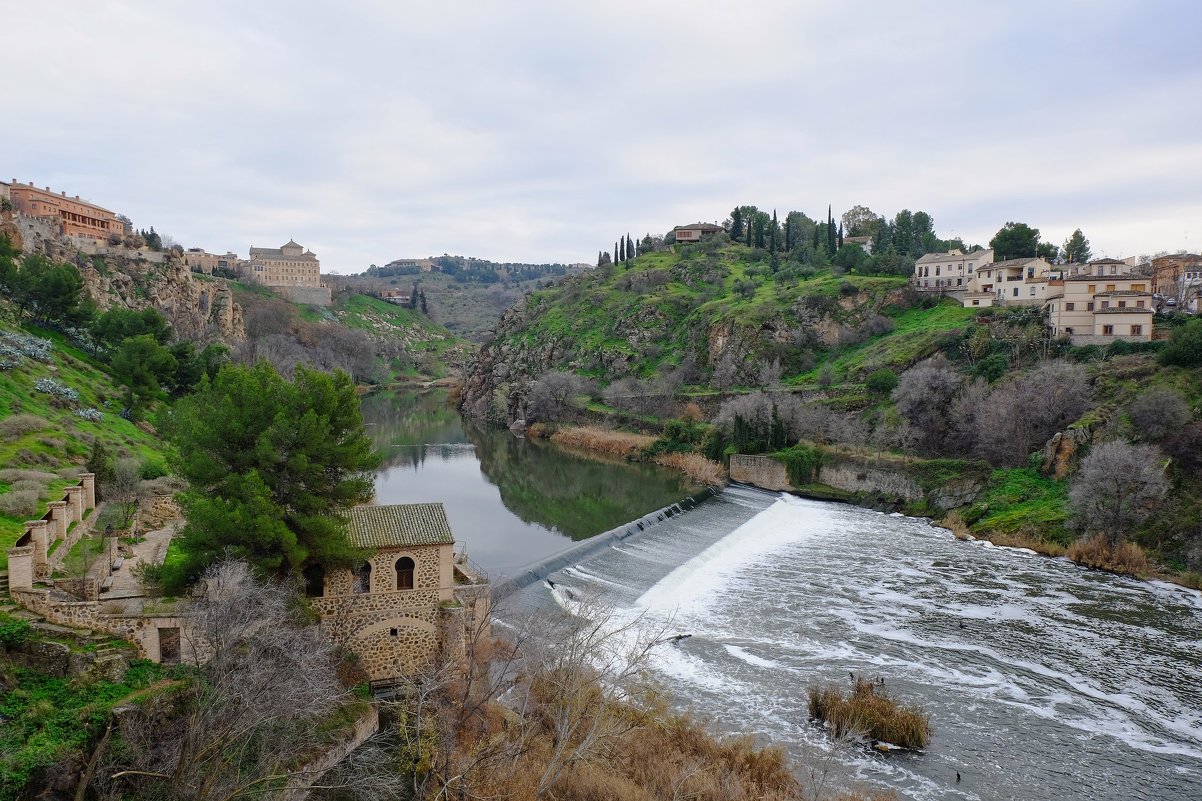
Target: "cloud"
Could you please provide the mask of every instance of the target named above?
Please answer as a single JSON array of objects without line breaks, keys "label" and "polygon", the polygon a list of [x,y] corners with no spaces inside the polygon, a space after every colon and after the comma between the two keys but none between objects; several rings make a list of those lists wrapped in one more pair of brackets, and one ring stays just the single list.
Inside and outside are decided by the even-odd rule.
[{"label": "cloud", "polygon": [[508,260],[590,261],[621,233],[664,232],[676,223],[721,219],[739,202],[818,215],[863,203],[884,214],[920,208],[934,215],[938,232],[984,243],[1008,219],[1027,221],[1058,242],[1079,226],[1109,256],[1173,250],[1202,239],[1197,199],[1202,193],[1202,67],[1191,55],[1202,12],[1192,2],[1015,2],[1006,4],[831,2],[544,2],[420,4],[354,0],[336,5],[310,2],[100,2],[25,6],[6,12],[9,121],[0,131],[4,175],[78,193],[192,245],[223,251],[296,239],[315,250],[330,271],[353,272],[394,258],[450,252]]}]

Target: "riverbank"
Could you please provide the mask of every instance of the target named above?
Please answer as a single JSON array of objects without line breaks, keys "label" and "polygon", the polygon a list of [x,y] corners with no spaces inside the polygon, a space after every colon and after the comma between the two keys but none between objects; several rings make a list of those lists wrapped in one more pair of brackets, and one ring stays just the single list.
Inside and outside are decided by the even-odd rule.
[{"label": "riverbank", "polygon": [[814,500],[835,501],[883,511],[901,511],[913,517],[921,517],[951,531],[959,540],[986,540],[998,546],[1026,549],[1042,556],[1066,558],[1079,565],[1133,578],[1167,581],[1194,590],[1202,590],[1202,574],[1176,571],[1156,563],[1138,543],[1124,542],[1113,548],[1101,538],[1075,539],[1064,542],[1032,535],[1029,530],[1041,522],[1037,518],[1013,531],[970,526],[964,516],[986,489],[988,472],[970,469],[964,475],[958,472],[970,463],[952,464],[946,460],[874,460],[862,454],[848,457],[823,453],[808,462],[809,468],[798,473],[797,467],[790,468],[787,454],[780,459],[769,456],[736,454],[731,457],[731,479],[754,487],[785,492]]},{"label": "riverbank", "polygon": [[722,487],[727,481],[727,472],[719,463],[714,462],[695,452],[669,452],[654,454],[650,452],[659,438],[648,435],[613,430],[592,426],[561,426],[553,429],[535,425],[527,429],[527,436],[547,438],[555,444],[594,451],[633,461],[646,461],[680,471],[698,482],[710,487]]}]

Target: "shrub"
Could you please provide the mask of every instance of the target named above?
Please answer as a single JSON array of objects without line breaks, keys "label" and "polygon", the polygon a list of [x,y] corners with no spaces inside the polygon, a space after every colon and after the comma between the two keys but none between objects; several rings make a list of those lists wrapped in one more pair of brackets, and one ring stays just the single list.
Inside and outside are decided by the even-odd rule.
[{"label": "shrub", "polygon": [[39,498],[45,493],[46,489],[45,483],[33,480],[23,479],[15,482],[11,485],[10,490],[16,492],[32,491],[37,493]]},{"label": "shrub", "polygon": [[168,475],[169,471],[161,458],[153,457],[145,459],[141,464],[140,469],[140,478],[143,480],[152,480]]},{"label": "shrub", "polygon": [[102,422],[103,418],[103,414],[97,409],[93,407],[82,409],[75,410],[75,414],[82,419],[93,422]]},{"label": "shrub", "polygon": [[71,388],[65,386],[48,378],[41,378],[34,385],[35,390],[63,398],[70,401],[78,401],[79,397],[78,392]]},{"label": "shrub", "polygon": [[875,392],[883,394],[887,394],[891,392],[896,388],[898,381],[898,377],[893,371],[886,368],[875,371],[867,376],[865,383],[866,387]]},{"label": "shrub", "polygon": [[784,463],[789,480],[795,487],[815,482],[822,463],[822,451],[802,444],[798,444],[777,454],[776,458]]},{"label": "shrub", "polygon": [[11,619],[5,618],[0,620],[0,643],[8,647],[19,646],[29,638],[31,629],[29,621],[21,619]]},{"label": "shrub", "polygon": [[35,481],[44,484],[57,480],[60,477],[56,474],[42,471],[16,468],[0,469],[0,481],[11,484],[20,481]]},{"label": "shrub", "polygon": [[15,414],[0,421],[0,439],[11,441],[15,440],[27,434],[45,430],[51,424],[43,418],[30,414]]},{"label": "shrub", "polygon": [[1174,330],[1172,335],[1166,344],[1160,350],[1159,359],[1162,364],[1186,367],[1196,367],[1202,365],[1202,320],[1194,319]]},{"label": "shrub", "polygon": [[1151,566],[1142,548],[1137,544],[1130,542],[1122,542],[1112,547],[1105,536],[1094,536],[1079,540],[1068,548],[1067,555],[1072,561],[1085,566],[1121,574],[1145,577],[1151,573]]},{"label": "shrub", "polygon": [[0,514],[20,518],[27,518],[35,513],[40,496],[39,492],[31,490],[13,490],[0,495]]},{"label": "shrub", "polygon": [[1189,422],[1191,413],[1188,405],[1179,393],[1166,387],[1158,386],[1149,389],[1137,397],[1127,409],[1134,427],[1145,440],[1158,442],[1177,432]]},{"label": "shrub", "polygon": [[933,732],[928,719],[919,707],[903,706],[885,691],[883,679],[872,681],[856,676],[853,680],[851,692],[846,696],[834,686],[809,687],[809,719],[824,722],[836,738],[851,735],[911,748],[924,748]]},{"label": "shrub", "polygon": [[1003,353],[996,353],[981,359],[977,362],[973,369],[973,373],[991,382],[995,381],[1003,376],[1007,371],[1009,367],[1009,363],[1008,356]]}]

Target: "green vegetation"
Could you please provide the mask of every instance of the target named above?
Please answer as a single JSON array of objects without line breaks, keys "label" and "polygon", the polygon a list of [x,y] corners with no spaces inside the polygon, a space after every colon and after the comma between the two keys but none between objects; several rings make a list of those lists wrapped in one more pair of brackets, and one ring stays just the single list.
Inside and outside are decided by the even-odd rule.
[{"label": "green vegetation", "polygon": [[[12,682],[0,699],[0,716],[5,722],[0,728],[0,801],[17,799],[30,778],[62,761],[72,753],[82,756],[85,748],[111,718],[113,709],[132,700],[166,675],[165,668],[154,663],[140,660],[132,663],[121,682],[91,679],[82,675],[71,679],[48,676],[25,668],[12,668],[9,678]],[[2,624],[1,631],[10,624]]]},{"label": "green vegetation", "polygon": [[983,494],[964,514],[964,520],[975,534],[988,534],[994,532],[1046,540],[1066,546],[1076,537],[1066,529],[1068,517],[1066,482],[1051,480],[1030,467],[1006,470],[994,470]]},{"label": "green vegetation", "polygon": [[225,552],[233,553],[264,572],[278,574],[316,564],[345,564],[359,555],[342,534],[341,512],[372,497],[371,470],[378,461],[366,436],[355,388],[345,373],[328,374],[297,366],[294,381],[283,379],[269,364],[261,363],[252,368],[225,366],[213,381],[204,380],[196,392],[178,401],[167,423],[167,435],[178,448],[175,471],[191,485],[181,499],[188,521],[178,540],[184,559],[163,570],[163,583],[172,591],[180,588]]}]

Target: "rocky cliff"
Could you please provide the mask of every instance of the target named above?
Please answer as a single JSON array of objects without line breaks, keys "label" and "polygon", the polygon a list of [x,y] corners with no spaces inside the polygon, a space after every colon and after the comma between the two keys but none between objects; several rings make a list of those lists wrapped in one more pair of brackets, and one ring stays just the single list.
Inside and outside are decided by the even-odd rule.
[{"label": "rocky cliff", "polygon": [[245,339],[246,333],[243,310],[234,300],[231,290],[224,280],[191,273],[177,254],[64,238],[54,221],[5,212],[0,217],[0,231],[26,253],[39,252],[55,260],[77,265],[88,292],[101,311],[116,307],[133,309],[156,308],[170,321],[177,337],[205,344],[218,341],[233,344]]}]

